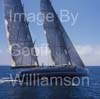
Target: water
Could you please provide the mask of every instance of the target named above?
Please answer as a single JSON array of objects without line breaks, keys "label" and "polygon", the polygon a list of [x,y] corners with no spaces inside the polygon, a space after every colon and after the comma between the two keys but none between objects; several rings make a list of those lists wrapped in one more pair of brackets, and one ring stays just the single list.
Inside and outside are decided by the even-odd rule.
[{"label": "water", "polygon": [[22,86],[22,87],[17,85],[15,86],[16,87],[12,86],[11,82],[12,82],[10,78],[9,77],[9,73],[15,74],[20,70],[11,70],[9,67],[5,66],[1,66],[0,69],[0,99],[100,99],[100,67],[95,67],[97,66],[92,67],[88,67],[88,68],[90,72],[89,80],[90,78],[89,86],[86,85],[82,86],[74,87],[70,86],[72,87],[61,86],[57,85],[59,86],[30,86],[32,87],[28,86]]}]

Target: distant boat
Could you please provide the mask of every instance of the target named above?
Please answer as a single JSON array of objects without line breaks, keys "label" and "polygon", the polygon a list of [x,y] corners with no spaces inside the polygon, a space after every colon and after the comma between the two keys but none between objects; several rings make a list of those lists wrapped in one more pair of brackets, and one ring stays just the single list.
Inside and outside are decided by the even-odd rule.
[{"label": "distant boat", "polygon": [[[23,14],[24,12],[24,10],[21,0],[4,0],[4,7],[5,19],[5,23],[7,34],[7,38],[8,38],[11,55],[12,63],[12,68],[15,69],[19,69],[21,75],[26,74],[30,74],[39,73],[40,76],[49,76],[47,77],[56,76],[63,76],[61,77],[70,76],[86,76],[88,73],[86,68],[80,57],[77,52],[68,36],[59,19],[54,9],[51,4],[50,0],[41,0],[40,4],[41,12],[41,13],[45,15],[43,18],[44,18],[44,23],[43,28],[44,26],[45,35],[47,39],[48,46],[51,52],[51,57],[54,63],[54,65],[52,66],[40,66],[36,54],[34,43],[33,43],[29,28],[27,20],[23,20],[25,19],[25,15],[24,14],[20,22],[18,20],[14,21],[14,17],[10,18],[10,13],[11,11],[13,15],[16,13]],[[26,47],[30,49],[30,51],[32,47],[34,50],[34,55],[31,54],[27,56],[25,56],[21,53],[20,55],[15,55],[13,54],[18,54],[17,51],[20,50],[21,52],[24,47]],[[50,22],[49,23],[46,19],[46,15],[51,12],[54,16],[54,21]],[[30,70],[26,70],[29,68],[30,68]],[[23,72],[22,70],[23,68]]]}]

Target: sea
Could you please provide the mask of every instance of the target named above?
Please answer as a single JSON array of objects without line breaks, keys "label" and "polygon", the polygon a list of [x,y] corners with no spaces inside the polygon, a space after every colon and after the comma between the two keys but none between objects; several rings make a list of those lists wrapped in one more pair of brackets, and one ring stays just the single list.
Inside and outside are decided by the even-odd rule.
[{"label": "sea", "polygon": [[0,99],[100,99],[100,67],[98,66],[91,66],[87,67],[89,71],[89,82],[88,86],[87,84],[83,86],[84,85],[76,86],[69,86],[61,85],[44,86],[38,85],[40,86],[27,86],[25,85],[21,86],[17,84],[14,87],[12,84],[12,80],[10,79],[10,75],[8,74],[12,74],[14,75],[18,72],[20,71],[18,70],[13,70],[8,66],[0,66]]}]

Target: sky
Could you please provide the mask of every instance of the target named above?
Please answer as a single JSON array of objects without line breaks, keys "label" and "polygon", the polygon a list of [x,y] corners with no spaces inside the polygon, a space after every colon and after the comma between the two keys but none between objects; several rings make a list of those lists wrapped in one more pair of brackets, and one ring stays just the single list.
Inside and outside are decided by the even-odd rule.
[{"label": "sky", "polygon": [[[52,2],[52,4],[56,11],[58,15],[60,15],[60,11],[63,10],[68,10],[69,12],[69,21],[65,22],[62,22],[63,25],[65,29],[73,43],[82,59],[85,64],[85,65],[92,66],[96,66],[96,65],[100,66],[100,26],[100,0],[59,0],[59,3],[58,0],[51,0]],[[10,65],[10,56],[7,51],[8,49],[8,41],[7,41],[5,29],[4,22],[3,4],[3,0],[0,0],[0,65]],[[38,46],[44,43],[46,43],[46,39],[44,34],[43,31],[43,27],[37,25],[37,21],[35,22],[33,22],[29,23],[31,34],[34,42],[35,39],[36,41],[36,45]],[[40,11],[40,0],[22,0],[22,1],[24,5],[25,13],[30,13],[28,12],[35,13],[41,12]],[[74,25],[72,25],[73,21],[73,17],[71,16],[74,16],[77,15],[77,19]]]}]

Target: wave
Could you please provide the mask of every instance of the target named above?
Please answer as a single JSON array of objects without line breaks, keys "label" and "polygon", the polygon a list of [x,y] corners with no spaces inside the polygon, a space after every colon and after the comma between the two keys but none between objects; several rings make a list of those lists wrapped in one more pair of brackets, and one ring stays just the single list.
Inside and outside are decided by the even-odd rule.
[{"label": "wave", "polygon": [[17,80],[13,80],[8,77],[2,77],[4,78],[0,78],[0,84],[8,83],[13,82],[17,82]]}]

